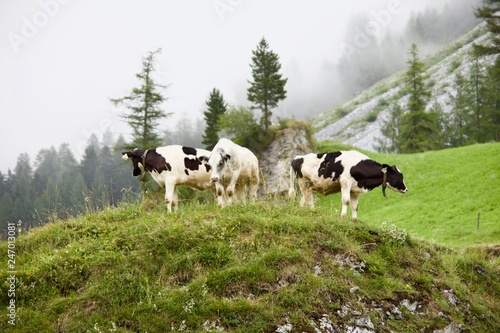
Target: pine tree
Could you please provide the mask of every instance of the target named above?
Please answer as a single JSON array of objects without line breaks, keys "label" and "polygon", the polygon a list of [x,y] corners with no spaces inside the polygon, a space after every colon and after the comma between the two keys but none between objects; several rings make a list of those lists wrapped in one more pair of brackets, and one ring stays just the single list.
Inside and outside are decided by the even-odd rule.
[{"label": "pine tree", "polygon": [[218,123],[221,115],[225,114],[227,110],[227,106],[224,100],[222,95],[218,89],[214,88],[210,93],[209,99],[206,101],[207,109],[204,113],[204,117],[206,124],[205,132],[202,138],[202,142],[208,150],[212,150],[214,146],[215,146],[219,139],[218,134]]},{"label": "pine tree", "polygon": [[16,182],[13,188],[12,194],[12,198],[14,202],[14,216],[24,222],[26,226],[32,226],[33,218],[33,202],[31,198],[31,183],[33,174],[29,156],[26,152],[19,155],[15,169],[16,178]]},{"label": "pine tree", "polygon": [[166,89],[166,86],[155,83],[153,76],[155,68],[155,56],[161,52],[161,48],[153,52],[149,52],[147,56],[142,59],[142,71],[135,75],[141,83],[140,88],[133,88],[131,93],[124,97],[116,99],[110,99],[114,105],[123,104],[131,111],[122,116],[132,129],[132,142],[128,148],[142,147],[147,148],[154,147],[162,145],[163,141],[160,135],[155,129],[158,123],[158,121],[171,115],[171,113],[167,113],[161,109],[161,105],[166,99],[159,90]]},{"label": "pine tree", "polygon": [[401,106],[395,101],[391,106],[389,110],[389,117],[387,121],[383,123],[380,130],[383,135],[386,139],[382,140],[378,139],[378,151],[385,153],[400,153],[400,144],[399,140],[400,136],[401,118],[403,112]]},{"label": "pine tree", "polygon": [[94,146],[90,144],[86,147],[85,152],[80,165],[80,171],[82,175],[87,188],[87,189],[91,190],[94,178],[94,174],[98,167],[99,166],[98,155]]},{"label": "pine tree", "polygon": [[446,131],[448,138],[448,142],[450,146],[455,147],[466,145],[468,141],[468,127],[471,111],[471,105],[469,97],[467,80],[461,73],[455,75],[453,90],[454,93],[449,93],[449,104],[451,107],[451,111],[448,115],[448,128]]},{"label": "pine tree", "polygon": [[484,104],[485,112],[485,132],[487,133],[485,139],[488,141],[493,141],[497,142],[500,141],[500,57],[498,57],[493,65],[487,71],[487,76],[485,88],[486,92]]},{"label": "pine tree", "polygon": [[475,49],[472,53],[472,63],[471,70],[469,74],[469,98],[471,105],[471,112],[472,118],[470,121],[471,127],[469,135],[473,138],[472,143],[478,143],[485,142],[484,127],[483,123],[484,113],[484,100],[486,96],[486,91],[485,82],[486,78],[483,66],[479,60],[479,54]]},{"label": "pine tree", "polygon": [[254,104],[253,108],[262,110],[261,124],[267,132],[271,123],[272,109],[276,107],[280,101],[286,98],[286,93],[285,86],[288,80],[282,78],[282,74],[279,73],[281,66],[278,55],[269,49],[269,46],[265,38],[262,38],[255,51],[252,51],[253,55],[251,65],[253,81],[247,81],[251,84],[247,91],[247,99]]},{"label": "pine tree", "polygon": [[500,141],[500,14],[500,0],[483,0],[483,6],[476,9],[475,13],[476,17],[482,19],[486,22],[486,26],[492,36],[490,44],[484,45],[474,45],[475,54],[480,57],[492,55],[496,57],[495,61],[486,72],[483,101],[483,114],[484,120],[481,125],[482,132],[480,139],[484,141]]},{"label": "pine tree", "polygon": [[500,15],[498,14],[500,11],[500,0],[483,0],[483,6],[476,9],[475,14],[476,18],[482,19],[486,22],[486,26],[489,31],[492,35],[491,39],[493,43],[489,45],[474,45],[475,50],[479,56],[492,55],[500,55]]},{"label": "pine tree", "polygon": [[408,69],[406,73],[406,84],[405,91],[409,96],[407,110],[402,116],[400,132],[401,152],[406,153],[418,152],[432,149],[433,143],[430,138],[433,136],[437,125],[433,123],[435,117],[425,112],[427,102],[430,97],[430,91],[425,87],[424,63],[419,60],[418,55],[418,49],[416,44],[412,44],[409,54],[410,58],[408,61]]}]

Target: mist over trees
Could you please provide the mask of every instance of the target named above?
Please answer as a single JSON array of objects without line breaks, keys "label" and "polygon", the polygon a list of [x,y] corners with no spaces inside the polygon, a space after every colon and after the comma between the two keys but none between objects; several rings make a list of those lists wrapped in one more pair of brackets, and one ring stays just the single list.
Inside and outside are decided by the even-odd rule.
[{"label": "mist over trees", "polygon": [[466,33],[480,22],[474,15],[474,9],[482,4],[481,0],[456,0],[449,1],[440,9],[430,7],[420,12],[413,12],[406,23],[402,26],[394,26],[392,21],[399,13],[391,14],[387,19],[388,23],[384,23],[383,18],[375,18],[373,13],[362,12],[351,17],[344,33],[343,42],[335,47],[341,50],[341,55],[337,61],[325,61],[320,67],[320,73],[312,88],[299,84],[295,85],[293,81],[301,78],[305,74],[292,65],[290,69],[294,75],[289,75],[289,98],[285,105],[285,110],[287,114],[306,118],[324,111],[364,90],[380,80],[406,67],[406,54],[412,43],[417,44],[422,58],[435,51],[447,43]]}]

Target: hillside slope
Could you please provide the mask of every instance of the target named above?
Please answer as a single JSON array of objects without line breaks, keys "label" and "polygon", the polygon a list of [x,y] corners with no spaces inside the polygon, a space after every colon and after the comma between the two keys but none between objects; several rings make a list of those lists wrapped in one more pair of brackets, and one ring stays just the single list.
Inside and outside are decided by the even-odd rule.
[{"label": "hillside slope", "polygon": [[[390,104],[395,102],[404,108],[407,102],[407,97],[401,93],[404,86],[404,75],[406,70],[402,70],[379,82],[350,100],[313,118],[311,122],[316,131],[315,137],[318,141],[333,139],[369,151],[376,151],[377,145],[377,139],[384,139],[380,129],[382,125],[388,118]],[[444,47],[439,52],[421,59],[426,65],[427,84],[431,89],[432,96],[429,107],[436,101],[446,113],[450,111],[449,98],[449,93],[453,91],[453,81],[456,73],[468,74],[471,64],[469,53],[474,43],[482,43],[490,37],[483,25],[478,25],[476,28]],[[495,59],[492,57],[480,60],[488,63]]]},{"label": "hillside slope", "polygon": [[[252,204],[233,206],[221,211],[211,204],[183,204],[178,212],[168,215],[164,206],[131,204],[47,225],[18,236],[15,242],[15,272],[1,271],[1,304],[8,304],[13,300],[6,291],[13,288],[9,276],[15,275],[16,326],[10,325],[5,318],[0,323],[1,332],[204,332],[208,331],[241,332],[439,332],[446,328],[450,332],[496,332],[500,330],[500,272],[498,247],[480,247],[460,252],[414,239],[410,234],[394,228],[371,227],[361,222],[343,221],[326,209],[309,210],[298,207],[296,203],[270,198]],[[2,253],[7,253],[9,242],[3,241],[0,246]]]}]

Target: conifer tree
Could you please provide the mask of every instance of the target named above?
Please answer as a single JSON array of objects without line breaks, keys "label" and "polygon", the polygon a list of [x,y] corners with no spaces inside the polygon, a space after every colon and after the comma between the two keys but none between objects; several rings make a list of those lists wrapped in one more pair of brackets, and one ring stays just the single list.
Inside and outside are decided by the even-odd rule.
[{"label": "conifer tree", "polygon": [[483,66],[479,60],[479,54],[477,50],[472,51],[472,63],[471,70],[469,74],[469,100],[471,104],[471,113],[472,119],[470,119],[470,135],[472,139],[472,143],[478,143],[485,142],[484,137],[485,138],[483,121],[484,117],[484,100],[486,96],[486,91],[485,82],[486,78]]},{"label": "conifer tree", "polygon": [[202,142],[208,150],[212,150],[214,146],[215,146],[219,139],[218,134],[218,123],[221,115],[225,114],[227,110],[227,106],[224,100],[222,95],[218,89],[214,88],[210,93],[209,99],[206,101],[207,109],[204,113],[204,118],[206,123],[205,132],[202,138]]},{"label": "conifer tree", "polygon": [[483,0],[483,5],[475,10],[476,18],[482,19],[486,22],[486,26],[492,36],[490,44],[474,45],[475,54],[480,57],[485,56],[496,56],[495,62],[487,70],[484,89],[483,104],[483,112],[484,120],[481,125],[483,132],[480,137],[484,141],[500,141],[500,14],[500,0]]},{"label": "conifer tree", "polygon": [[500,8],[500,0],[483,0],[483,5],[475,10],[475,14],[476,18],[482,19],[486,22],[486,26],[489,31],[492,35],[492,44],[486,45],[474,45],[475,50],[479,56],[492,55],[500,55],[500,14],[499,16]]},{"label": "conifer tree", "polygon": [[405,92],[409,95],[407,111],[403,113],[401,120],[400,137],[401,147],[401,152],[406,153],[418,152],[432,149],[433,143],[431,138],[436,130],[435,117],[425,111],[427,103],[430,97],[430,91],[425,87],[424,63],[419,60],[418,55],[418,49],[416,44],[412,44],[409,54],[408,67],[406,74],[406,83]]},{"label": "conifer tree", "polygon": [[400,153],[400,144],[399,140],[400,134],[400,127],[402,113],[402,109],[400,105],[395,101],[391,106],[389,110],[389,117],[387,121],[382,124],[381,128],[381,132],[385,138],[385,140],[378,139],[378,150],[384,153]]},{"label": "conifer tree", "polygon": [[449,93],[449,104],[451,107],[451,111],[448,115],[448,128],[447,130],[448,142],[450,146],[454,147],[466,145],[468,141],[468,127],[471,111],[471,107],[468,90],[468,84],[466,78],[461,73],[455,74],[453,89],[453,93]]},{"label": "conifer tree", "polygon": [[135,75],[141,83],[140,88],[133,88],[130,94],[121,98],[115,99],[110,99],[114,105],[124,104],[130,111],[122,116],[132,129],[132,141],[129,148],[134,148],[138,147],[147,148],[154,147],[162,145],[163,141],[160,135],[156,130],[158,121],[171,115],[171,113],[167,113],[161,109],[161,105],[166,99],[163,95],[160,90],[168,88],[166,86],[158,84],[154,81],[153,75],[155,68],[155,56],[161,52],[161,48],[153,52],[149,52],[147,56],[142,59],[142,71]]},{"label": "conifer tree", "polygon": [[487,132],[486,139],[488,141],[493,141],[497,142],[500,141],[500,57],[498,57],[493,65],[487,71],[486,86],[485,84],[486,94],[484,103],[485,109],[485,131]]},{"label": "conifer tree", "polygon": [[280,101],[286,99],[286,93],[285,86],[287,82],[287,78],[282,78],[282,74],[280,73],[281,65],[279,61],[279,56],[271,50],[269,50],[269,44],[263,37],[253,53],[251,65],[253,81],[249,81],[250,85],[247,91],[247,99],[254,104],[253,108],[262,110],[261,124],[267,132],[271,123],[272,109],[276,107]]}]

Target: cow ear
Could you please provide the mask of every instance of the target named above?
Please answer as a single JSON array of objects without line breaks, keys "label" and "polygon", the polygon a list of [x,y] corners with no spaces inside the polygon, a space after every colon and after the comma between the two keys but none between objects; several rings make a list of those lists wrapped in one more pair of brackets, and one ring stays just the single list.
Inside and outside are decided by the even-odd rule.
[{"label": "cow ear", "polygon": [[232,156],[228,154],[224,154],[223,157],[225,162],[227,162],[231,157]]},{"label": "cow ear", "polygon": [[132,153],[130,152],[122,152],[122,160],[128,160],[132,155]]}]

